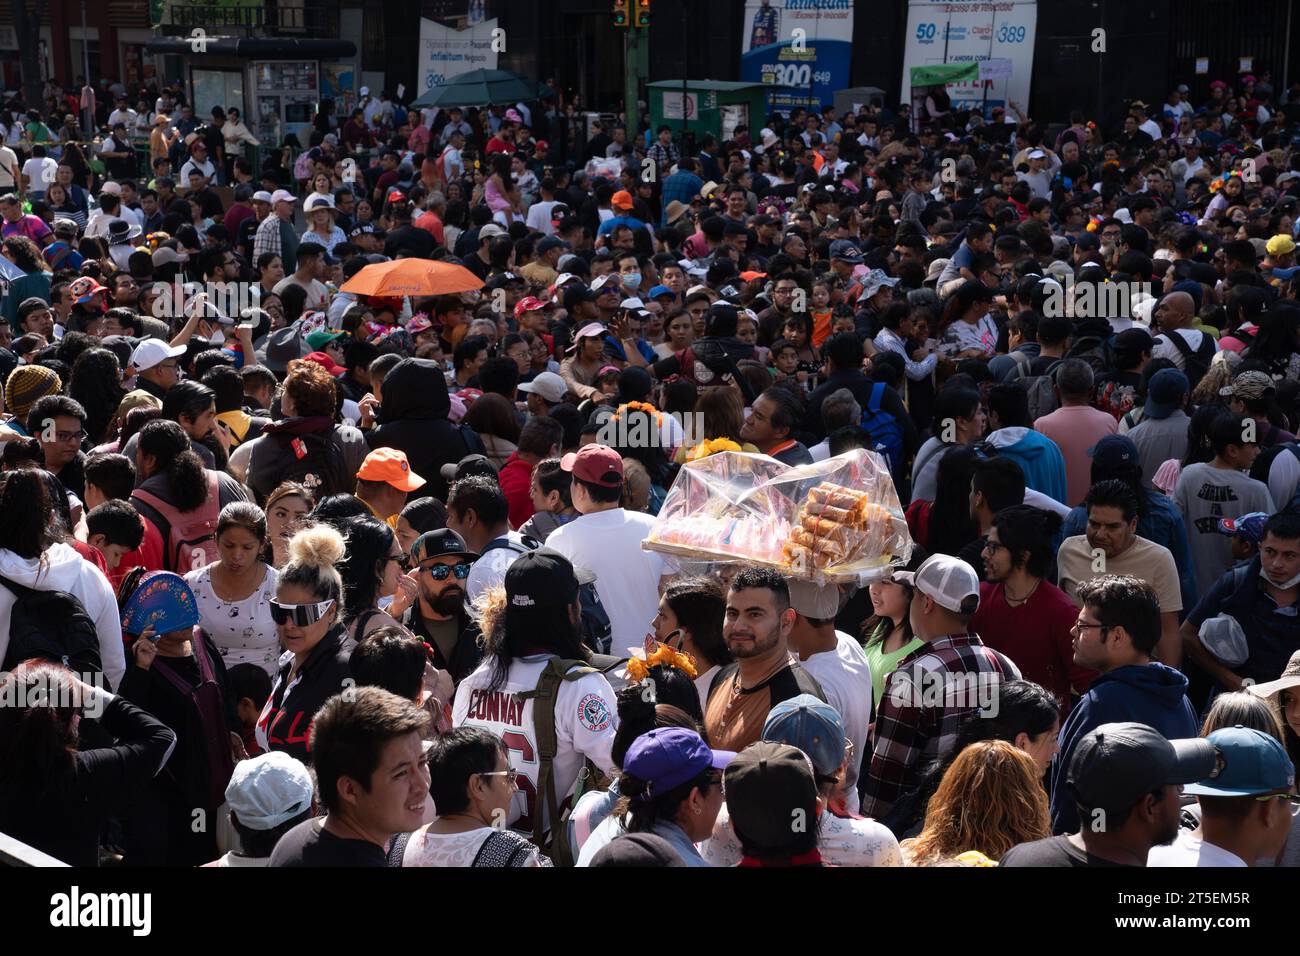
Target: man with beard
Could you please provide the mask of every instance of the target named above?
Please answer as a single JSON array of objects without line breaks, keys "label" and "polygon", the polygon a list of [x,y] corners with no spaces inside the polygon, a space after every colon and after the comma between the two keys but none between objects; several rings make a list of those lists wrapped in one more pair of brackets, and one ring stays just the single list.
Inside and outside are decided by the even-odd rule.
[{"label": "man with beard", "polygon": [[1142,723],[1126,722],[1099,725],[1080,740],[1069,767],[1069,788],[1082,824],[1080,830],[1015,846],[1000,859],[1001,867],[1066,867],[1145,866],[1151,848],[1170,844],[1179,835],[1180,787],[1215,774],[1216,754],[1214,744],[1202,738],[1168,740],[1157,731]]},{"label": "man with beard", "polygon": [[412,574],[418,588],[418,598],[410,613],[407,627],[431,648],[431,662],[434,667],[448,671],[457,684],[478,666],[482,655],[477,639],[477,628],[466,610],[466,582],[471,568],[480,555],[469,551],[463,538],[452,530],[444,528],[425,533],[418,538],[411,549]]},{"label": "man with beard", "polygon": [[815,679],[790,656],[789,637],[797,616],[791,605],[789,585],[782,575],[768,568],[750,567],[741,570],[732,580],[727,596],[722,637],[735,660],[721,669],[713,681],[705,713],[706,737],[721,749],[739,751],[761,738],[766,716],[775,705],[804,693],[825,700],[825,695]]}]

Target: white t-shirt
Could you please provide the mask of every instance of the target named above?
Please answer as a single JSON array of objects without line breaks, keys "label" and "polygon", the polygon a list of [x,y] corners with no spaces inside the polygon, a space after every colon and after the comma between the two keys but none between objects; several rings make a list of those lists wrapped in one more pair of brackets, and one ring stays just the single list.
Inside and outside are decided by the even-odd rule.
[{"label": "white t-shirt", "polygon": [[1149,118],[1138,126],[1138,128],[1149,135],[1153,141],[1158,142],[1162,139],[1162,133],[1159,125],[1153,120]]},{"label": "white t-shirt", "polygon": [[270,675],[274,676],[281,651],[276,628],[268,604],[276,591],[277,571],[267,565],[260,586],[245,600],[227,603],[217,595],[212,584],[212,564],[189,572],[184,576],[194,593],[202,627],[206,630],[221,653],[226,670],[239,663],[251,663],[261,667]]},{"label": "white t-shirt", "polygon": [[698,674],[694,681],[700,700],[702,710],[707,710],[708,699],[712,682],[720,670],[722,665],[714,665],[702,673]]},{"label": "white t-shirt", "polygon": [[474,602],[485,592],[494,587],[503,585],[505,573],[509,567],[522,553],[523,543],[522,536],[517,532],[510,531],[504,536],[517,547],[498,546],[484,554],[474,562],[466,583],[466,595],[469,602]]},{"label": "white t-shirt", "polygon": [[[1171,360],[1180,371],[1186,371],[1186,362],[1181,350],[1167,337],[1173,333],[1182,336],[1192,351],[1197,352],[1202,346],[1203,333],[1198,330],[1190,329],[1177,329],[1167,333],[1163,333],[1155,337],[1152,352],[1152,358],[1165,358]],[[1221,351],[1218,342],[1212,339],[1214,343],[1214,352]],[[1196,382],[1190,383],[1195,386]]]},{"label": "white t-shirt", "polygon": [[273,288],[273,293],[279,296],[289,285],[297,285],[303,288],[307,293],[304,308],[304,312],[317,310],[325,308],[329,295],[329,289],[318,280],[313,278],[306,283],[299,281],[292,273],[279,280]]},{"label": "white t-shirt", "polygon": [[180,188],[188,190],[189,186],[189,174],[191,170],[197,170],[203,173],[210,184],[213,182],[216,170],[212,160],[207,160],[202,163],[198,163],[192,158],[183,163],[177,182]]},{"label": "white t-shirt", "polygon": [[[471,867],[484,843],[495,832],[493,827],[484,826],[467,832],[454,834],[437,834],[421,829],[412,833],[403,852],[401,866],[406,867]],[[537,850],[531,850],[522,866],[539,868],[541,864]]]},{"label": "white t-shirt", "polygon": [[17,156],[14,151],[7,146],[0,145],[0,188],[11,190],[17,186],[14,177],[13,170],[19,165]]},{"label": "white t-shirt", "polygon": [[[904,865],[898,840],[887,827],[873,820],[840,817],[824,812],[818,820],[818,848],[825,863],[845,867],[900,867]],[[728,867],[737,865],[742,857],[742,846],[730,822],[728,808],[724,805],[718,815],[711,838],[698,845],[700,853],[712,867]]]},{"label": "white t-shirt", "polygon": [[43,193],[48,189],[49,185],[55,181],[55,175],[58,165],[57,161],[47,156],[30,158],[23,165],[21,172],[27,179],[28,187],[31,191]]},{"label": "white t-shirt", "polygon": [[[534,699],[519,700],[515,694],[534,690],[547,660],[555,655],[543,654],[517,658],[511,663],[504,685],[489,691],[496,660],[489,656],[457,687],[452,716],[453,725],[481,727],[502,738],[509,751],[510,765],[519,772],[518,789],[510,808],[509,825],[522,832],[532,833],[534,812],[547,813],[537,790],[539,764],[533,711]],[[554,711],[558,751],[553,762],[555,792],[561,801],[573,791],[585,757],[605,773],[616,773],[610,753],[618,723],[614,693],[603,674],[591,673],[571,681],[560,682]]]},{"label": "white t-shirt", "polygon": [[552,224],[551,213],[557,202],[553,201],[540,201],[535,203],[530,207],[526,220],[527,227],[531,230],[540,232],[548,236],[554,235],[555,230]]},{"label": "white t-shirt", "polygon": [[857,781],[866,746],[873,696],[872,672],[866,654],[858,642],[844,632],[836,631],[838,644],[836,650],[819,653],[800,660],[800,664],[824,689],[827,701],[840,715],[846,736],[853,743],[853,757],[844,785],[849,812],[858,812]]},{"label": "white t-shirt", "polygon": [[1148,854],[1147,867],[1247,867],[1247,863],[1236,855],[1228,851],[1195,836],[1192,830],[1181,829],[1172,844],[1152,847]]},{"label": "white t-shirt", "polygon": [[597,573],[596,587],[600,600],[611,620],[612,646],[619,647],[640,644],[657,612],[660,577],[676,569],[660,553],[642,550],[641,543],[649,534],[655,519],[647,514],[616,508],[578,517],[549,534],[546,544],[566,557],[576,566]]}]

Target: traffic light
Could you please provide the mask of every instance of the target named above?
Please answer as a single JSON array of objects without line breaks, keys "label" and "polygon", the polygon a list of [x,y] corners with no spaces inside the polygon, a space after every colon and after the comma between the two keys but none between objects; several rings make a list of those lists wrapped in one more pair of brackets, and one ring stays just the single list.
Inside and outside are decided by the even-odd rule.
[{"label": "traffic light", "polygon": [[614,13],[614,25],[619,28],[629,28],[631,22],[629,9],[631,0],[614,0],[613,15]]},{"label": "traffic light", "polygon": [[636,0],[636,20],[635,25],[639,28],[648,28],[651,17],[651,0]]}]

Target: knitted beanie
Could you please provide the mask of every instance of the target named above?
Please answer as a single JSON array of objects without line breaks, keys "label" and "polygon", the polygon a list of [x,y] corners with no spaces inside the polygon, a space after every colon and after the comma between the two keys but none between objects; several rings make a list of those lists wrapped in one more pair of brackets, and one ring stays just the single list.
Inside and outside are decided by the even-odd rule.
[{"label": "knitted beanie", "polygon": [[27,415],[33,405],[42,397],[58,394],[62,391],[62,382],[57,373],[50,369],[39,365],[23,365],[14,369],[9,375],[5,385],[5,404],[21,426],[25,428]]}]

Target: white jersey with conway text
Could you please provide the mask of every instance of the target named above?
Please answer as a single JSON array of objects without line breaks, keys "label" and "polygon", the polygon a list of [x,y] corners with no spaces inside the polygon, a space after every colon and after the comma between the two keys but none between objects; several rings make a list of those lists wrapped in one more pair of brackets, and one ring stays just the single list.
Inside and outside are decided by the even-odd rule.
[{"label": "white jersey with conway text", "polygon": [[[506,681],[499,688],[490,689],[495,661],[489,657],[458,685],[453,708],[453,725],[482,727],[501,737],[508,749],[511,767],[518,771],[518,791],[511,805],[508,825],[522,833],[532,833],[534,814],[541,811],[538,790],[539,762],[533,713],[534,699],[519,700],[517,693],[534,690],[547,661],[554,656],[542,654],[519,658],[511,662]],[[555,791],[562,804],[574,788],[586,757],[604,773],[614,773],[611,750],[617,725],[615,696],[605,676],[593,673],[571,681],[561,682],[556,693],[555,716],[557,751],[553,764]]]}]

